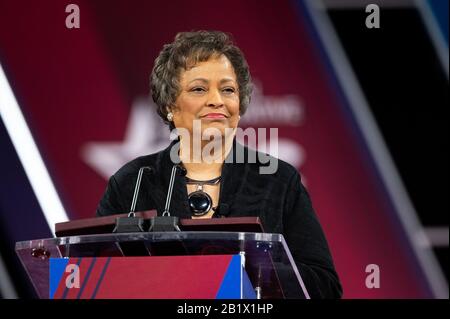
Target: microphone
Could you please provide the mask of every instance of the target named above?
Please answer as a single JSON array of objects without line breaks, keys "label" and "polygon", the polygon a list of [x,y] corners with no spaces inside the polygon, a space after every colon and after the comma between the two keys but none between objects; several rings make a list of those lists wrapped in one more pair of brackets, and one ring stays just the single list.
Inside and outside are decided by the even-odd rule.
[{"label": "microphone", "polygon": [[165,208],[162,214],[162,216],[170,216],[170,210],[171,199],[173,191],[173,188],[177,170],[179,170],[181,176],[185,176],[187,173],[186,169],[183,166],[179,165],[174,165],[172,168],[171,174],[168,191],[166,199]]},{"label": "microphone", "polygon": [[135,211],[137,200],[139,195],[139,191],[142,179],[143,171],[146,169],[148,169],[150,173],[154,172],[152,168],[148,166],[143,166],[145,167],[141,167],[138,173],[137,182],[136,180],[135,188],[129,214],[128,213],[128,217],[135,217]]},{"label": "microphone", "polygon": [[186,176],[187,174],[187,170],[182,165],[178,164],[179,165],[176,165],[179,170],[181,176]]},{"label": "microphone", "polygon": [[135,212],[137,202],[139,194],[140,186],[142,181],[142,177],[144,170],[148,170],[151,174],[154,171],[152,167],[146,166],[140,168],[138,174],[135,186],[134,191],[133,197],[129,213],[127,217],[120,217],[116,218],[116,225],[112,233],[144,232],[144,219],[140,217],[136,217]]},{"label": "microphone", "polygon": [[174,183],[175,181],[177,171],[178,169],[183,177],[187,172],[185,168],[178,164],[175,164],[172,168],[167,195],[166,199],[165,208],[161,216],[157,216],[150,219],[150,226],[148,231],[151,232],[174,231],[180,231],[179,224],[179,218],[175,216],[171,216],[170,211],[170,207],[172,196]]},{"label": "microphone", "polygon": [[225,217],[229,215],[230,211],[230,209],[229,205],[225,203],[220,203],[217,210],[217,215],[220,217]]}]

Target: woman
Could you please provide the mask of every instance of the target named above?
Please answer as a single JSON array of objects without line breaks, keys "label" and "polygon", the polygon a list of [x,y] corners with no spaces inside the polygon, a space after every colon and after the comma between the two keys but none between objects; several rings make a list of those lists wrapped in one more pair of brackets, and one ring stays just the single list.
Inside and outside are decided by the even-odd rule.
[{"label": "woman", "polygon": [[[135,211],[156,209],[160,215],[163,211],[173,163],[180,163],[185,176],[180,175],[175,180],[170,211],[172,215],[182,218],[207,218],[247,216],[259,216],[266,232],[283,234],[287,242],[307,288],[312,298],[340,298],[342,290],[323,232],[314,212],[307,192],[296,169],[287,163],[279,160],[276,172],[272,174],[261,174],[261,163],[247,160],[238,164],[233,156],[242,153],[244,159],[255,158],[250,155],[255,152],[237,143],[234,138],[239,121],[249,105],[252,85],[248,66],[242,53],[231,41],[227,35],[221,32],[200,31],[179,33],[173,43],[165,45],[155,62],[151,77],[151,91],[158,113],[171,129],[176,128],[180,138],[163,151],[151,155],[140,157],[128,163],[110,178],[107,189],[97,209],[98,216],[128,212],[130,208],[137,174],[141,167],[148,166],[152,168],[151,174],[145,174],[142,181],[141,195]],[[201,139],[207,132],[210,138]]]}]

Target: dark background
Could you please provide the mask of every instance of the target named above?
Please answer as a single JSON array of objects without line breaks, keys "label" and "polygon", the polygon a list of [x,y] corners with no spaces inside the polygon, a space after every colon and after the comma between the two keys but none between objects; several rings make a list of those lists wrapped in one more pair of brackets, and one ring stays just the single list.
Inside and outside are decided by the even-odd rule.
[{"label": "dark background", "polygon": [[[449,82],[419,13],[415,8],[404,7],[400,8],[381,8],[380,29],[362,27],[368,14],[360,9],[347,9],[339,8],[329,9],[328,13],[370,107],[419,217],[424,227],[448,227],[449,163],[448,149],[449,145],[449,120],[448,113],[449,101],[448,88]],[[433,247],[448,279],[449,264],[448,259],[448,246]]]}]

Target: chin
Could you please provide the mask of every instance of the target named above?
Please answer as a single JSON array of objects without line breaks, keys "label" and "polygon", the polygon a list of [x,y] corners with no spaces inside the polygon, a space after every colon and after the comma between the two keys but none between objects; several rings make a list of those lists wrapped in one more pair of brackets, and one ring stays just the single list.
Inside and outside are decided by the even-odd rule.
[{"label": "chin", "polygon": [[202,130],[209,128],[215,128],[221,130],[223,130],[230,127],[228,123],[224,121],[209,121],[205,122],[202,122]]},{"label": "chin", "polygon": [[208,123],[208,125],[202,125],[202,135],[206,133],[208,135],[214,135],[218,133],[214,132],[210,132],[214,130],[216,130],[219,132],[222,137],[224,137],[227,130],[232,130],[232,128],[227,125],[224,125],[224,123],[220,123],[214,122],[216,123]]}]

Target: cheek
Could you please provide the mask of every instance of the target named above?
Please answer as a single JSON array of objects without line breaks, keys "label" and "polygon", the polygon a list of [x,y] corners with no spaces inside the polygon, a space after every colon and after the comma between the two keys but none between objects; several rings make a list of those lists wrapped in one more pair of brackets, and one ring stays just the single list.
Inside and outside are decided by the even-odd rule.
[{"label": "cheek", "polygon": [[185,105],[185,112],[193,115],[194,116],[198,115],[202,110],[204,107],[205,102],[204,99],[197,97],[194,97],[187,99]]},{"label": "cheek", "polygon": [[228,110],[232,116],[237,116],[239,115],[239,111],[240,107],[239,99],[238,98],[236,99],[231,100],[233,101],[229,101],[228,108]]},{"label": "cheek", "polygon": [[233,104],[229,109],[230,115],[231,113],[230,124],[229,122],[230,127],[237,127],[238,125],[240,113],[240,106],[238,101],[237,103]]},{"label": "cheek", "polygon": [[177,109],[174,113],[174,115],[178,115],[179,117],[188,118],[186,117],[196,116],[196,115],[201,109],[198,102],[192,99],[188,98],[180,98],[177,104]]}]

